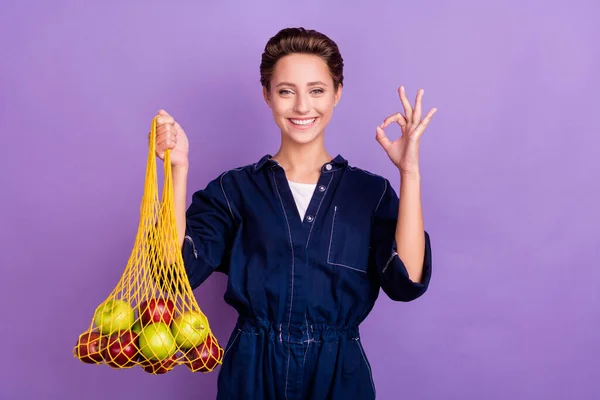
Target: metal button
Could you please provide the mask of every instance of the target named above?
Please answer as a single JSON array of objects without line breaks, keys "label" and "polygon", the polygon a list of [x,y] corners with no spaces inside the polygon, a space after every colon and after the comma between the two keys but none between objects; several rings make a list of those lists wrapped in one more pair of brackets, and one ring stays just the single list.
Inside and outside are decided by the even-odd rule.
[{"label": "metal button", "polygon": [[324,192],[326,189],[327,188],[323,185],[321,185],[320,184],[319,189],[320,192]]},{"label": "metal button", "polygon": [[314,217],[310,215],[306,217],[306,218],[308,222],[312,222],[314,218]]},{"label": "metal button", "polygon": [[327,171],[328,169],[328,171],[332,169],[332,168],[331,164],[326,164],[325,167]]}]

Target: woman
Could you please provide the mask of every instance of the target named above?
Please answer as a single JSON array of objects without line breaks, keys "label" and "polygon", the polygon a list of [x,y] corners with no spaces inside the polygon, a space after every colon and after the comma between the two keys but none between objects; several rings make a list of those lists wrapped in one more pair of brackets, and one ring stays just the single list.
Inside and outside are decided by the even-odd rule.
[{"label": "woman", "polygon": [[[239,312],[239,318],[227,345],[218,380],[218,399],[368,399],[376,397],[369,363],[360,341],[359,326],[371,310],[381,288],[392,299],[406,302],[416,299],[426,291],[431,274],[431,253],[428,233],[424,231],[420,200],[419,139],[436,110],[431,111],[422,119],[421,107],[422,91],[418,93],[414,110],[401,89],[400,96],[405,112],[392,115],[376,128],[376,138],[398,169],[401,186],[400,201],[387,179],[352,166],[341,155],[331,156],[324,147],[324,131],[343,92],[343,61],[336,44],[323,34],[299,28],[282,30],[267,43],[260,67],[263,95],[281,132],[281,146],[273,156],[267,154],[254,164],[224,172],[193,195],[192,204],[185,212],[188,167],[188,139],[180,125],[166,112],[161,109],[157,123],[157,156],[162,159],[165,150],[170,148],[175,198],[176,219],[186,269],[192,288],[196,288],[215,270],[229,275],[225,300]],[[395,122],[401,126],[403,135],[393,142],[387,138],[383,129]]]}]

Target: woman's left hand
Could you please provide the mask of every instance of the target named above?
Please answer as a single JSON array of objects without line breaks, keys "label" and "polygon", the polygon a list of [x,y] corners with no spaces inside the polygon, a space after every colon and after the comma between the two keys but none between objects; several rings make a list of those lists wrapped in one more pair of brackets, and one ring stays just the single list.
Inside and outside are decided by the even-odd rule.
[{"label": "woman's left hand", "polygon": [[[400,98],[404,109],[405,114],[398,112],[386,118],[382,124],[376,128],[376,138],[387,153],[392,162],[399,168],[400,172],[408,174],[419,173],[419,146],[420,138],[437,110],[436,108],[431,109],[422,120],[422,99],[424,91],[420,89],[417,94],[414,110],[407,98],[404,88],[402,85],[399,89]],[[394,122],[397,122],[401,128],[402,134],[397,140],[391,141],[385,134],[384,129]]]}]

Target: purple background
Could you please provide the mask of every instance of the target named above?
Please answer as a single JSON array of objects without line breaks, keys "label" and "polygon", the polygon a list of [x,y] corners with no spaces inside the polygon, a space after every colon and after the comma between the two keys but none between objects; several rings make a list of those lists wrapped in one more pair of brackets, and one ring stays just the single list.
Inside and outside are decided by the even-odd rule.
[{"label": "purple background", "polygon": [[[136,369],[124,371],[84,365],[70,355],[78,334],[88,326],[94,309],[115,285],[129,257],[137,227],[147,153],[147,131],[158,108],[168,109],[186,129],[191,141],[190,195],[223,170],[251,163],[277,150],[279,134],[262,99],[258,71],[260,55],[267,39],[282,27],[302,25],[324,31],[339,43],[346,63],[344,96],[327,133],[327,147],[357,165],[390,178],[398,190],[398,174],[374,138],[376,125],[401,107],[395,90],[403,83],[412,99],[419,87],[425,88],[424,107],[440,109],[422,140],[423,202],[427,228],[432,235],[435,270],[429,293],[412,304],[393,303],[383,295],[362,329],[366,350],[371,361],[379,399],[596,399],[600,397],[599,201],[598,125],[600,52],[598,28],[592,27],[600,11],[596,1],[475,1],[379,2],[375,5],[344,1],[289,3],[261,1],[245,2],[80,2],[38,1],[3,2],[0,12],[0,130],[2,149],[0,244],[3,361],[0,367],[0,399],[194,399],[215,397],[217,374],[190,374],[184,367],[159,378]],[[218,273],[195,292],[220,342],[226,342],[236,315],[222,300],[226,278]]]}]

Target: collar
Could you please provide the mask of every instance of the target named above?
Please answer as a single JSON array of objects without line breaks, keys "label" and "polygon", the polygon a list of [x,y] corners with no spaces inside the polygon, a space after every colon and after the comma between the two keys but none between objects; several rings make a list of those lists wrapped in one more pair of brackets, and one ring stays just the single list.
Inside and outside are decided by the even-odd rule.
[{"label": "collar", "polygon": [[[321,169],[322,173],[327,173],[335,171],[348,165],[348,161],[343,157],[339,154],[329,162],[323,165]],[[256,172],[261,169],[268,166],[274,167],[279,165],[279,163],[272,159],[272,154],[265,154],[254,166],[254,171]]]}]

